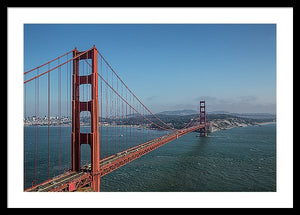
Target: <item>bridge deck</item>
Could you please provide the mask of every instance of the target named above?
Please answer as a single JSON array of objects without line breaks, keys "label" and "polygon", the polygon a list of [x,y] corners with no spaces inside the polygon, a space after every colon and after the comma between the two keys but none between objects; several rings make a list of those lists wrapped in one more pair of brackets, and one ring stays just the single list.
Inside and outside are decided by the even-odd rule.
[{"label": "bridge deck", "polygon": [[[204,126],[200,125],[201,126],[195,126],[190,128],[177,131],[171,134],[165,135],[161,137],[154,139],[118,153],[103,159],[100,162],[100,171],[95,174],[100,174],[101,177],[136,159],[149,152],[165,144],[186,134],[194,131],[199,129]],[[27,192],[40,192],[63,191],[69,191],[71,183],[73,184],[77,189],[90,183],[92,178],[91,171],[91,163],[90,165],[83,167],[80,172],[70,171],[66,173],[51,179],[35,186],[24,190]]]}]

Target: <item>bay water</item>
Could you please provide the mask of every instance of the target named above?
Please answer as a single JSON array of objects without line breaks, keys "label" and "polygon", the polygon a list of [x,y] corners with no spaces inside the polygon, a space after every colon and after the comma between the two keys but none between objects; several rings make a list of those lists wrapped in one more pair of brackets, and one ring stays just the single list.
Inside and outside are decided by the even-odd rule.
[{"label": "bay water", "polygon": [[[259,126],[239,127],[226,130],[220,130],[209,134],[208,137],[198,137],[198,133],[194,132],[168,143],[159,148],[116,170],[101,178],[101,191],[106,192],[245,192],[276,191],[276,124],[270,124]],[[34,177],[34,164],[33,160],[34,150],[34,127],[30,128],[26,128],[27,139],[26,186],[30,186]],[[43,160],[39,166],[39,174],[40,180],[47,177],[47,158],[46,154],[41,152],[45,151],[47,146],[39,146],[39,160]],[[53,153],[51,159],[51,176],[57,174],[59,161],[57,157],[57,153]],[[66,162],[68,154],[63,153],[61,158],[64,165],[61,170],[67,169],[70,164]],[[148,133],[148,138],[152,138],[163,134],[158,131],[143,131]],[[57,142],[57,128],[50,128],[54,130],[51,134],[52,142]],[[69,128],[62,127],[61,130],[63,139],[68,137],[67,133]],[[112,142],[113,132],[108,131],[108,139]],[[54,143],[52,147],[55,147],[54,151],[59,151],[58,145]],[[133,137],[135,132],[142,132],[137,130],[131,129]],[[47,135],[42,135],[38,138],[48,138]],[[66,144],[61,147],[69,147]],[[101,149],[105,154],[105,148]],[[43,133],[42,128],[39,133]]]}]

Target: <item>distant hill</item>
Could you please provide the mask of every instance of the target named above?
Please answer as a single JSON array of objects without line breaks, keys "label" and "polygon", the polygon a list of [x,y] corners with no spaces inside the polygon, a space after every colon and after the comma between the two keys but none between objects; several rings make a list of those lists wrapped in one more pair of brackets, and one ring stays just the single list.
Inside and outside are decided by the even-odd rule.
[{"label": "distant hill", "polygon": [[[226,111],[211,111],[213,112],[208,112],[207,115],[227,115],[245,118],[256,119],[276,119],[276,114],[264,113],[233,113]],[[157,113],[157,115],[162,115],[179,116],[185,116],[190,115],[199,114],[199,111],[187,109],[183,110],[169,111],[165,111]]]},{"label": "distant hill", "polygon": [[230,112],[226,111],[211,111],[213,112],[208,112],[208,114],[232,114]]},{"label": "distant hill", "polygon": [[173,115],[182,116],[195,114],[199,113],[198,111],[194,110],[178,110],[174,111],[165,111],[157,113],[157,115]]},{"label": "distant hill", "polygon": [[218,114],[222,114],[234,116],[238,117],[254,119],[274,119],[276,118],[276,114],[264,113],[233,113],[226,111],[211,111],[213,112],[208,112],[208,115],[213,114],[213,115]]},{"label": "distant hill", "polygon": [[230,115],[231,115],[239,117],[247,118],[256,119],[276,119],[276,114],[264,113],[241,113],[243,114],[235,113],[230,113]]}]

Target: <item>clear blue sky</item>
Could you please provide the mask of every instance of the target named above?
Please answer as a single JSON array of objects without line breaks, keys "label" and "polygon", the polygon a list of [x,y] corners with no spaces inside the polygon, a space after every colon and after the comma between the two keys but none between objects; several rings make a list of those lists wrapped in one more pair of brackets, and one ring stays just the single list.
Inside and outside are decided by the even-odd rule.
[{"label": "clear blue sky", "polygon": [[91,48],[94,44],[114,69],[129,87],[149,109],[156,113],[161,111],[189,109],[197,110],[200,99],[206,99],[208,111],[215,111],[222,110],[231,112],[246,113],[256,112],[275,113],[276,109],[276,24],[270,24],[144,24],[60,24],[25,24],[24,29],[24,72],[71,50],[76,47],[81,51]]}]

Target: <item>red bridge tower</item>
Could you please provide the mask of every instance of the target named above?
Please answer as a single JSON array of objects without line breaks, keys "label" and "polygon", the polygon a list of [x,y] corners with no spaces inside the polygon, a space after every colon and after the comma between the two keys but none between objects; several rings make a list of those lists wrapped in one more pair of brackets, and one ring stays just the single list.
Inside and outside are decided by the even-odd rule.
[{"label": "red bridge tower", "polygon": [[[100,170],[99,157],[99,126],[98,93],[98,84],[97,61],[97,50],[95,46],[91,50],[79,57],[75,58],[78,55],[82,53],[75,48],[73,52],[73,87],[72,110],[72,171],[80,171],[81,156],[80,155],[81,144],[87,144],[90,146],[91,162],[91,169],[92,181],[91,186],[95,192],[100,192],[100,175],[98,174]],[[80,133],[80,111],[90,111],[91,121],[90,133]],[[79,76],[79,60],[91,59],[92,65],[92,70],[91,74],[83,76]],[[79,92],[79,86],[82,84],[91,84],[91,101],[80,101]]]},{"label": "red bridge tower", "polygon": [[200,125],[205,125],[203,128],[200,128],[200,136],[207,136],[206,125],[206,113],[205,101],[200,101]]}]

